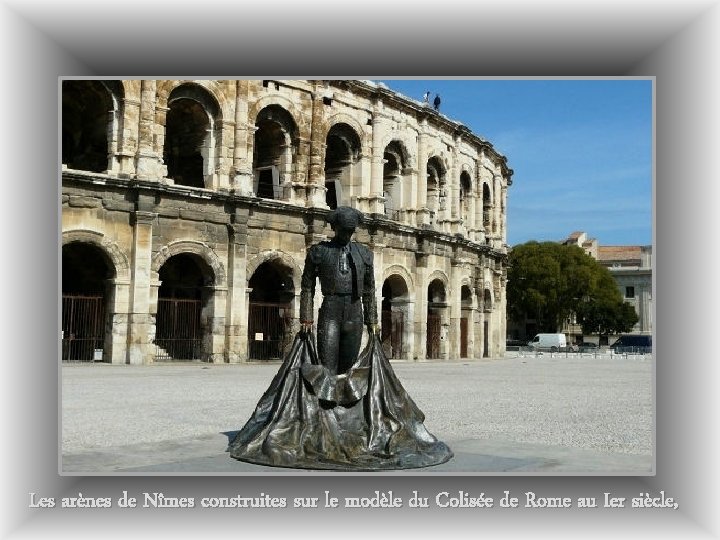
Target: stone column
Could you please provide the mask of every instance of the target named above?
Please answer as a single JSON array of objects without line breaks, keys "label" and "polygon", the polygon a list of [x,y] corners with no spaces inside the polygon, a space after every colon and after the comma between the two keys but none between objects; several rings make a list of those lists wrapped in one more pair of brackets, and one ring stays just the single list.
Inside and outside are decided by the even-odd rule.
[{"label": "stone column", "polygon": [[500,221],[501,223],[500,200],[502,195],[501,190],[501,182],[502,178],[496,174],[493,178],[493,188],[492,227],[493,247],[499,247],[500,239]]},{"label": "stone column", "polygon": [[147,180],[151,179],[155,180],[166,175],[161,169],[161,162],[162,156],[158,156],[155,150],[155,118],[156,96],[156,80],[143,80],[141,84],[141,97],[138,136],[138,146],[135,169],[137,178]]},{"label": "stone column", "polygon": [[[132,287],[130,295],[130,305],[128,335],[128,356],[127,363],[132,364],[151,363],[154,353],[152,348],[155,331],[155,313],[151,313],[150,307],[151,293],[152,235],[153,223],[157,216],[154,212],[143,210],[136,210],[133,215],[132,281]],[[151,206],[152,202],[141,195],[137,205],[141,208]]]},{"label": "stone column", "polygon": [[119,143],[120,133],[119,129],[120,123],[120,115],[119,106],[114,95],[112,96],[114,108],[108,111],[107,122],[108,155],[107,158],[108,162],[107,169],[108,174],[116,174],[120,172],[120,162],[118,154],[119,150]]},{"label": "stone column", "polygon": [[427,206],[427,163],[428,159],[427,144],[427,136],[425,131],[427,126],[427,120],[423,119],[420,124],[420,129],[418,133],[418,139],[417,186],[417,197],[415,205],[417,212],[417,226],[430,225],[430,212]]},{"label": "stone column", "polygon": [[461,279],[462,267],[460,263],[456,261],[451,261],[451,269],[448,295],[450,315],[449,342],[449,355],[450,359],[456,359],[460,357],[460,319],[462,315],[461,304]]},{"label": "stone column", "polygon": [[255,128],[254,119],[248,119],[249,81],[240,79],[236,84],[235,119],[235,132],[233,146],[233,162],[231,171],[232,181],[232,189],[240,195],[253,196],[253,181],[252,144]]},{"label": "stone column", "polygon": [[478,202],[477,187],[477,183],[473,182],[472,188],[470,192],[467,196],[469,197],[468,208],[468,216],[467,214],[468,221],[466,224],[467,238],[473,241],[477,241],[476,213],[476,209]]},{"label": "stone column", "polygon": [[450,227],[448,232],[455,234],[459,232],[460,213],[459,208],[459,201],[460,185],[459,176],[460,172],[459,167],[459,159],[458,155],[460,140],[457,136],[454,140],[454,147],[452,148],[450,169],[448,172],[449,181],[447,182],[449,195],[450,199],[449,210]]},{"label": "stone column", "polygon": [[138,150],[138,135],[140,112],[140,101],[135,99],[125,98],[122,105],[123,116],[121,120],[121,131],[116,158],[118,161],[118,173],[127,177],[135,173],[136,157]]},{"label": "stone column", "polygon": [[373,116],[372,133],[371,177],[367,208],[367,212],[382,214],[384,213],[383,180],[384,172],[384,149],[382,145],[383,139],[387,129],[387,121],[379,110],[377,106]]},{"label": "stone column", "polygon": [[108,306],[111,311],[109,315],[110,331],[105,333],[105,348],[110,350],[110,354],[109,361],[114,364],[123,364],[127,362],[128,327],[130,304],[131,281],[127,280],[115,279],[110,280],[109,287],[112,291],[111,302],[108,302]]},{"label": "stone column", "polygon": [[228,289],[223,286],[206,286],[202,292],[204,298],[206,298],[206,307],[203,307],[201,318],[201,323],[204,327],[204,342],[205,360],[211,363],[224,363],[224,358],[225,336],[226,324],[225,320]]},{"label": "stone column", "polygon": [[417,263],[415,273],[416,281],[415,300],[415,351],[414,360],[424,360],[427,356],[427,322],[428,300],[427,296],[428,282],[428,269],[427,267],[428,257],[425,253],[416,257]]},{"label": "stone column", "polygon": [[482,254],[477,268],[481,270],[475,277],[474,284],[477,306],[477,312],[475,334],[475,341],[476,345],[475,356],[479,358],[483,358],[484,352],[485,335],[484,332],[484,324],[486,317],[484,302],[484,283],[482,278],[483,256]]},{"label": "stone column", "polygon": [[482,164],[480,159],[476,159],[475,163],[476,169],[475,180],[477,197],[474,209],[475,230],[473,240],[480,243],[484,243],[485,239],[485,233],[483,215],[484,206],[483,197],[483,189]]},{"label": "stone column", "polygon": [[235,223],[228,225],[228,290],[225,317],[225,361],[229,363],[237,363],[246,361],[248,352],[247,331],[248,306],[246,302],[247,266],[247,211],[235,213]]},{"label": "stone column", "polygon": [[215,132],[218,134],[216,164],[214,173],[218,188],[226,191],[231,189],[234,149],[235,122],[231,120],[224,120],[219,122]]},{"label": "stone column", "polygon": [[324,170],[325,148],[325,142],[323,138],[324,132],[324,111],[323,94],[320,88],[316,87],[312,95],[312,115],[310,132],[308,174],[308,181],[309,197],[308,204],[314,207],[327,208]]}]

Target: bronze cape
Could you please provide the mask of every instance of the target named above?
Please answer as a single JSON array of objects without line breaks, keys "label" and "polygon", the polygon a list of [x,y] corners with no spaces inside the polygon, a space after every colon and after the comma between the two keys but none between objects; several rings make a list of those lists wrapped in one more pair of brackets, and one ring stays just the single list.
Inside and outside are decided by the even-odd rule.
[{"label": "bronze cape", "polygon": [[383,351],[377,336],[373,335],[350,369],[345,374],[333,375],[319,361],[312,334],[301,332],[296,335],[293,345],[269,387],[260,400],[252,416],[231,442],[228,449],[233,458],[252,463],[281,467],[354,471],[387,470],[426,467],[443,463],[454,457],[449,447],[429,433],[424,425],[424,415],[401,385]]}]

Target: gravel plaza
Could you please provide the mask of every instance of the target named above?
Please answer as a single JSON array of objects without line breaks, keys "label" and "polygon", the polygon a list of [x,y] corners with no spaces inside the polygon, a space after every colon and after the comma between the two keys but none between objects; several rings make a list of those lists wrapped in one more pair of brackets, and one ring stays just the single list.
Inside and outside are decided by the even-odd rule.
[{"label": "gravel plaza", "polygon": [[[393,362],[393,367],[405,388],[425,414],[428,429],[452,448],[456,456],[445,465],[397,472],[401,474],[527,474],[646,475],[654,473],[654,437],[653,358],[649,355],[530,354],[508,353],[504,358],[443,362]],[[252,465],[231,459],[225,451],[229,436],[243,426],[279,367],[279,363],[219,364],[192,363],[143,365],[69,364],[61,365],[61,474],[286,474],[300,471]]]}]

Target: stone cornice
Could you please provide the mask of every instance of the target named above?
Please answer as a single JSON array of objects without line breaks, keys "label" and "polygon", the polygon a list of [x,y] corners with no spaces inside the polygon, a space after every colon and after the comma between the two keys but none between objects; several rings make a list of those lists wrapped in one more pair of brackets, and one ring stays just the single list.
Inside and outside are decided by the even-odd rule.
[{"label": "stone cornice", "polygon": [[[285,202],[236,194],[232,191],[216,191],[166,184],[155,181],[114,177],[110,175],[80,171],[62,171],[63,187],[68,183],[76,183],[85,188],[99,186],[106,188],[117,188],[136,192],[138,197],[143,196],[179,198],[211,201],[222,207],[227,214],[228,224],[231,223],[232,212],[227,212],[227,205],[237,205],[277,212],[290,213],[303,216],[309,219],[313,217],[324,219],[330,210],[323,208],[305,207]],[[435,230],[417,227],[391,220],[381,214],[366,214],[362,228],[396,232],[413,236],[419,239],[430,239],[450,245],[462,247],[473,252],[487,255],[497,259],[505,259],[507,254],[494,249],[489,245],[476,243],[459,235],[454,235]]]}]

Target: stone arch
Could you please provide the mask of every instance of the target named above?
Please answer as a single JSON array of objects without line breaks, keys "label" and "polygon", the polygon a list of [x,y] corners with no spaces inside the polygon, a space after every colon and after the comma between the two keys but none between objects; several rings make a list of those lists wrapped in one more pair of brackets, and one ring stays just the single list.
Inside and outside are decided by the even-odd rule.
[{"label": "stone arch", "polygon": [[290,255],[280,250],[270,250],[258,254],[248,260],[246,270],[246,286],[248,286],[249,281],[255,272],[263,263],[278,260],[284,265],[290,268],[292,271],[293,286],[295,291],[300,291],[301,287],[301,278],[303,270],[294,258]]},{"label": "stone arch", "polygon": [[465,279],[461,281],[460,289],[461,291],[460,298],[461,306],[465,309],[476,309],[476,296],[472,284],[472,280],[468,279]]},{"label": "stone arch", "polygon": [[363,150],[369,146],[369,136],[366,131],[357,119],[346,113],[339,112],[325,119],[323,123],[323,128],[322,139],[326,140],[331,129],[338,124],[346,124],[354,130],[359,137],[361,146],[360,151],[361,157],[363,154]]},{"label": "stone arch", "polygon": [[363,134],[358,124],[341,121],[337,121],[330,126],[325,135],[324,140],[323,164],[326,192],[326,203],[331,210],[339,206],[349,206],[354,197],[362,192],[362,166],[361,161],[363,150]]},{"label": "stone arch", "polygon": [[485,282],[483,292],[483,308],[485,312],[489,312],[493,311],[494,304],[493,285],[489,282]]},{"label": "stone arch", "polygon": [[449,278],[445,272],[441,270],[434,270],[429,276],[427,282],[428,284],[435,280],[440,280],[449,292]]},{"label": "stone arch", "polygon": [[414,297],[414,287],[410,273],[403,267],[399,265],[393,265],[385,269],[381,288],[380,319],[381,339],[382,345],[388,358],[411,358],[413,353],[412,339],[415,314]]},{"label": "stone arch", "polygon": [[298,129],[299,137],[310,139],[310,130],[306,118],[292,101],[285,97],[278,94],[273,94],[259,99],[249,105],[248,116],[248,123],[254,125],[258,115],[262,110],[269,106],[274,105],[278,106],[286,111],[292,118]]},{"label": "stone arch", "polygon": [[214,185],[222,153],[222,126],[223,112],[220,104],[221,98],[204,85],[194,81],[161,81],[157,89],[158,99],[158,112],[155,120],[165,129],[157,138],[157,145],[167,169],[166,175],[178,184],[191,187],[210,188]]},{"label": "stone arch", "polygon": [[401,137],[391,137],[383,147],[383,180],[382,187],[385,206],[385,214],[392,219],[399,219],[399,210],[410,206],[410,188],[415,170],[413,160],[406,143]]},{"label": "stone arch", "polygon": [[253,192],[255,196],[266,199],[287,200],[292,196],[291,184],[299,165],[299,157],[302,150],[300,131],[297,118],[289,109],[278,103],[269,103],[250,118],[254,125],[252,144]]},{"label": "stone arch", "polygon": [[213,275],[215,288],[227,286],[225,269],[216,253],[206,244],[200,241],[188,240],[179,240],[164,246],[153,256],[151,266],[152,275],[155,280],[159,280],[159,273],[160,269],[171,256],[186,253],[193,254],[199,257],[207,264]]},{"label": "stone arch", "polygon": [[94,245],[103,251],[112,265],[115,275],[115,279],[125,281],[130,279],[130,265],[127,257],[119,247],[116,242],[109,240],[103,233],[91,230],[81,229],[63,231],[62,236],[62,246],[72,242],[82,242]]},{"label": "stone arch", "polygon": [[407,286],[408,292],[408,297],[414,298],[415,290],[415,286],[413,278],[411,273],[402,265],[395,264],[386,268],[383,272],[383,276],[382,280],[383,282],[393,275],[398,275],[403,278]]},{"label": "stone arch", "polygon": [[215,81],[194,80],[164,80],[157,83],[157,102],[159,107],[167,107],[172,95],[178,93],[179,89],[185,87],[186,90],[181,97],[185,97],[198,101],[213,117],[214,121],[221,121],[224,116],[233,117],[222,105],[227,101],[221,88]]}]

